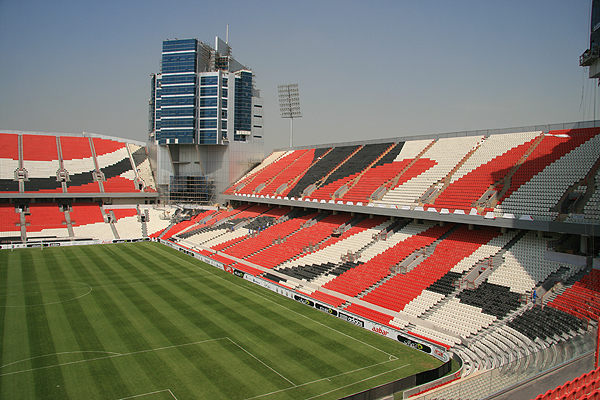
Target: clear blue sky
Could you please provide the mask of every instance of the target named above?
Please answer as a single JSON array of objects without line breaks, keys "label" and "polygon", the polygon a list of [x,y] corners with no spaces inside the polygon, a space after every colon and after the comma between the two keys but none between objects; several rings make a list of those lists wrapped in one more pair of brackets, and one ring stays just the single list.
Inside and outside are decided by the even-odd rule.
[{"label": "clear blue sky", "polygon": [[126,1],[0,0],[0,129],[76,133],[85,131],[146,141],[150,73],[158,72],[162,40],[195,37],[214,46],[214,36],[225,38],[227,23],[234,57],[252,69],[266,104],[265,129],[266,152],[289,144],[289,120],[280,119],[277,92],[277,84],[299,83],[303,117],[294,121],[295,146],[375,138],[592,120],[596,86],[577,61],[589,44],[590,0],[444,1],[397,0],[393,1]]}]

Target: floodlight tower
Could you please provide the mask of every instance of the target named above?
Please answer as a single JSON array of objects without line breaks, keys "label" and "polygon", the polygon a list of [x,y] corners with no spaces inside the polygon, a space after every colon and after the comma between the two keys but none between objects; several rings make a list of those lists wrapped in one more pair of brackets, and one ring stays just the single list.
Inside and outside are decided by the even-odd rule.
[{"label": "floodlight tower", "polygon": [[285,84],[283,85],[278,85],[279,99],[281,118],[290,118],[290,148],[293,148],[293,118],[297,118],[302,116],[300,110],[300,105],[298,84]]}]

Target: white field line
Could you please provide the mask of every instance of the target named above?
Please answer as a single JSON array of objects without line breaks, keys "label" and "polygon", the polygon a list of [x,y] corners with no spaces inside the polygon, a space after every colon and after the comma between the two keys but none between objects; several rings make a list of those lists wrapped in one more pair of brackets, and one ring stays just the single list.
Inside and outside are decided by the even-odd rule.
[{"label": "white field line", "polygon": [[0,377],[38,370],[59,367],[63,366],[76,364],[99,360],[133,355],[138,354],[158,351],[194,345],[220,340],[228,340],[228,338],[223,337],[221,338],[211,339],[195,342],[177,345],[167,346],[159,348],[150,349],[127,353],[121,354],[117,353],[103,357],[100,357],[89,359],[75,361],[40,367],[24,370],[1,374],[0,373]]},{"label": "white field line", "polygon": [[[235,282],[231,281],[227,281],[227,282],[235,285],[242,289],[247,291],[257,296],[262,298],[267,301],[272,303],[293,313],[331,330],[343,336],[345,336],[362,344],[383,353],[388,356],[392,359],[397,359],[397,357],[378,348],[374,346],[364,342],[345,333],[339,331],[329,326],[312,319],[311,318],[296,311],[290,309],[272,300],[267,298],[248,288],[239,285]],[[207,270],[204,270],[213,276],[218,279],[224,280],[222,277],[218,276]],[[184,259],[181,260],[189,264],[198,268],[199,267]]]},{"label": "white field line", "polygon": [[116,355],[122,355],[122,354],[114,352],[102,351],[71,351],[69,352],[63,352],[43,355],[41,356],[32,357],[21,360],[16,361],[11,363],[0,366],[0,369],[9,366],[23,362],[35,359],[47,357],[52,356],[68,354],[94,353],[100,353]]},{"label": "white field line", "polygon": [[406,364],[402,366],[373,376],[357,381],[347,385],[343,386],[337,388],[306,399],[303,400],[309,400],[314,399],[319,397],[336,391],[341,389],[355,385],[355,384],[363,382],[382,375],[401,369],[411,364]]},{"label": "white field line", "polygon": [[[15,306],[9,305],[2,306],[5,308],[18,308],[38,306],[64,303],[78,299],[83,297],[87,295],[92,292],[93,288],[89,285],[85,283],[73,281],[63,281],[66,282],[73,283],[77,283],[88,287],[89,289],[87,292],[79,296],[70,299],[53,302],[35,304],[19,305]],[[54,292],[65,290],[70,290],[68,289],[55,289]],[[36,293],[47,293],[52,291],[45,291],[43,292],[33,292]],[[72,290],[76,290],[76,288],[71,288]],[[40,283],[48,283],[46,282],[37,282]],[[30,283],[29,281],[24,283]],[[27,293],[22,293],[25,294]]]},{"label": "white field line", "polygon": [[132,399],[144,396],[151,395],[164,392],[168,392],[175,400],[178,400],[175,396],[171,391],[170,389],[165,389],[161,390],[137,395],[119,399],[119,400],[123,400]]},{"label": "white field line", "polygon": [[[2,374],[0,376],[10,375],[37,370],[69,365],[111,358],[127,356],[143,353],[187,346],[200,344],[213,341],[222,340],[227,340],[243,351],[247,354],[279,376],[295,387],[297,385],[248,351],[228,337],[222,337],[224,338],[210,339],[202,341],[179,345],[168,346],[154,349],[150,349],[127,353],[97,352],[98,353],[106,353],[111,355],[103,357],[99,357],[91,359],[80,360],[71,362],[57,364],[49,366],[34,368],[26,370],[18,371]],[[0,369],[15,364],[33,359],[56,355],[62,354],[83,353],[85,352],[64,352],[29,358],[1,366]],[[85,351],[90,352],[97,353],[92,351]]]},{"label": "white field line", "polygon": [[[338,374],[308,382],[295,386],[300,387],[311,385],[311,384],[337,377],[350,374],[379,365],[387,363],[396,360],[390,360],[364,367]],[[337,388],[327,393],[329,393],[355,384],[361,382],[395,371],[410,365],[409,363],[391,370],[386,371],[382,373],[368,377],[362,380],[354,382],[352,384]],[[244,400],[248,400],[255,399],[290,390],[295,388],[287,388],[260,395],[244,399]],[[320,395],[327,394],[323,393],[314,397],[322,396]]]},{"label": "white field line", "polygon": [[269,369],[288,382],[295,387],[298,386],[295,384],[290,380],[265,363],[248,351],[234,341],[227,337],[225,338],[229,340],[229,341],[245,352],[259,362]]}]

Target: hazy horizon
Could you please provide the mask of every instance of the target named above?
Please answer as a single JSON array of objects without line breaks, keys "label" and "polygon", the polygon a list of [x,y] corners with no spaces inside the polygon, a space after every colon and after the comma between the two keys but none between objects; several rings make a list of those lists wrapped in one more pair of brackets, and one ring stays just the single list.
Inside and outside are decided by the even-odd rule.
[{"label": "hazy horizon", "polygon": [[277,91],[277,84],[299,83],[302,118],[294,120],[294,145],[301,146],[360,140],[593,120],[597,85],[587,78],[587,68],[579,67],[579,56],[589,47],[590,1],[427,2],[409,1],[317,1],[298,2],[276,1],[202,3],[190,1],[163,2],[159,1],[100,2],[3,0],[0,5],[0,129],[26,131],[73,133],[89,132],[146,142],[150,73],[159,72],[162,40],[194,37],[213,46],[215,35],[224,39],[229,23],[229,42],[235,58],[252,69],[265,104],[265,153],[289,145],[289,120],[280,118]]}]

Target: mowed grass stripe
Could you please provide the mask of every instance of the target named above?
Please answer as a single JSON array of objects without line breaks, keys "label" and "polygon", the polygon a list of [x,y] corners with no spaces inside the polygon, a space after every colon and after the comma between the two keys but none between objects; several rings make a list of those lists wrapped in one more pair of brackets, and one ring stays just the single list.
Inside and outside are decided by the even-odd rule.
[{"label": "mowed grass stripe", "polygon": [[[112,350],[105,347],[100,337],[103,333],[93,326],[92,321],[96,319],[100,311],[95,303],[90,303],[91,299],[87,296],[73,301],[71,294],[63,291],[58,291],[57,293],[62,302],[46,306],[48,309],[62,307],[67,318],[68,325],[64,329],[70,329],[77,343],[75,351],[79,350],[83,359],[92,359],[98,356],[97,352],[105,353]],[[120,386],[126,386],[121,375],[99,367],[97,363],[85,363],[80,367],[88,369],[95,387],[90,388],[91,397],[98,393],[103,393],[108,396],[116,396],[120,394],[115,389]],[[76,271],[65,263],[54,264],[49,270],[53,280],[58,282],[71,280],[80,281]],[[44,371],[44,373],[50,373],[58,368]],[[36,370],[37,374],[43,371]]]},{"label": "mowed grass stripe", "polygon": [[[134,299],[135,306],[143,313],[151,317],[153,323],[165,339],[169,341],[169,345],[183,344],[193,342],[195,338],[189,335],[196,331],[197,327],[188,321],[186,327],[186,318],[174,307],[163,299],[160,294],[156,292],[155,285],[150,286],[130,285],[129,287],[123,286],[118,289],[124,293],[128,293],[129,298]],[[228,368],[219,368],[219,358],[213,359],[213,355],[206,353],[200,348],[194,348],[184,350],[180,349],[183,360],[178,360],[177,364],[171,365],[171,369],[178,370],[177,375],[181,380],[186,377],[185,371],[196,370],[195,376],[207,375],[207,382],[214,386],[215,377],[229,381],[232,386],[241,386],[235,384],[236,379]],[[119,257],[121,269],[117,271],[123,280],[133,281],[129,270],[141,262],[137,259],[128,259],[124,257]],[[193,387],[197,385],[197,377],[183,384]],[[211,368],[207,369],[196,360],[202,360],[211,364]],[[216,389],[222,389],[222,386],[215,386]],[[113,252],[119,251],[113,248]],[[111,268],[109,263],[106,267]]]},{"label": "mowed grass stripe", "polygon": [[[210,319],[197,311],[199,309],[205,309],[207,304],[221,304],[218,300],[207,293],[209,290],[218,295],[210,286],[200,283],[204,290],[192,293],[189,290],[198,290],[187,283],[178,285],[182,279],[167,280],[158,281],[148,286],[148,290],[157,297],[161,309],[170,309],[175,315],[169,315],[172,321],[176,321],[181,330],[196,332],[200,331],[205,333],[207,338],[222,337],[228,334],[228,330],[221,326],[227,326],[226,320],[219,324],[212,321],[215,319],[223,319],[221,314],[222,309],[210,314]],[[256,372],[256,366],[247,366],[245,374],[237,370],[235,374],[229,373],[233,369],[228,365],[224,365],[221,371],[213,366],[209,369],[202,368],[209,382],[221,381],[225,375],[229,381],[229,389],[235,388],[249,390],[246,384],[237,380],[236,376]],[[142,253],[138,257],[124,256],[121,260],[133,268],[137,267],[133,261],[141,262],[144,268],[152,265],[156,273],[158,268],[164,268],[154,262],[152,257],[146,258]],[[262,385],[269,387],[274,384],[274,376],[263,380]],[[262,380],[263,373],[256,375],[251,382],[255,383]],[[216,365],[222,364],[222,355],[213,359]],[[222,385],[216,385],[221,391],[226,388]],[[191,358],[197,358],[196,354],[191,354]],[[255,332],[260,327],[256,326]],[[103,288],[108,290],[111,288]]]},{"label": "mowed grass stripe", "polygon": [[[106,351],[91,352],[79,355],[78,359],[72,355],[68,357],[58,357],[65,362],[80,359],[85,355],[89,360],[120,352],[130,352],[130,348],[122,339],[126,336],[120,334],[115,327],[120,325],[112,317],[115,310],[114,304],[105,302],[106,298],[95,292],[79,300],[82,311],[94,330],[102,346]],[[55,265],[61,266],[61,270],[64,276],[72,275],[78,281],[84,280],[80,273],[87,271],[85,258],[77,259],[85,264],[72,265],[61,256],[64,252],[56,251],[50,254]],[[126,377],[133,369],[129,366],[124,366],[120,363],[114,363],[115,367],[119,376],[123,376],[122,383],[129,389],[129,393],[135,393],[140,385],[152,385],[152,379],[140,375],[134,382]],[[72,398],[80,398],[90,396],[89,392],[70,392]],[[68,367],[69,371],[87,370],[84,366],[75,368]],[[81,385],[68,385],[68,389],[81,389]],[[124,388],[119,388],[118,395],[127,393]],[[142,368],[141,364],[136,368]],[[100,390],[96,395],[100,396]]]},{"label": "mowed grass stripe", "polygon": [[[109,353],[57,355],[60,365],[8,376],[0,376],[0,397],[7,398],[3,393],[18,393],[20,398],[40,397],[33,389],[19,389],[23,385],[53,388],[38,383],[51,369],[62,371],[67,394],[43,398],[121,398],[170,389],[177,398],[213,398],[244,399],[252,397],[280,399],[336,398],[416,372],[405,360],[389,360],[390,355],[401,357],[409,353],[408,358],[421,364],[427,357],[324,314],[200,262],[170,248],[154,243],[140,243],[22,251],[34,253],[38,298],[29,295],[27,301],[44,303],[45,313],[37,316],[46,320],[56,352],[72,347],[79,351],[86,346],[100,347]],[[94,286],[92,292],[78,299],[66,300],[82,288],[65,281],[80,282]],[[39,356],[36,349],[20,349],[21,359]],[[2,333],[4,341],[10,330],[5,307]],[[10,271],[5,271],[0,257],[0,279],[9,279]],[[90,329],[97,335],[88,341],[86,332]],[[84,326],[75,328],[73,320],[81,321]],[[8,353],[5,346],[1,351],[4,359]],[[22,276],[13,281],[22,286]],[[20,324],[27,334],[29,326]],[[75,302],[79,307],[66,305]],[[48,304],[57,300],[63,303]]]},{"label": "mowed grass stripe", "polygon": [[[348,339],[333,331],[328,331],[329,335],[336,336],[336,341],[321,332],[322,328],[309,319],[300,319],[301,323],[284,315],[290,311],[279,307],[274,307],[278,312],[255,303],[252,298],[257,298],[252,294],[248,298],[235,300],[249,308],[242,313],[236,313],[230,309],[219,308],[214,311],[220,316],[235,315],[229,318],[229,322],[239,326],[245,321],[249,321],[249,326],[242,335],[242,341],[253,338],[262,343],[257,343],[256,353],[264,351],[261,356],[270,357],[270,363],[285,375],[291,374],[284,368],[289,368],[298,375],[298,371],[302,371],[305,375],[301,382],[312,381],[322,376],[335,375],[345,371],[357,369],[366,365],[373,365],[388,359],[388,355],[378,354],[379,358],[365,358],[364,352],[372,357],[374,350],[361,344],[352,349],[341,341]],[[220,294],[225,290],[231,290],[231,285],[227,286],[222,280],[217,279],[211,286],[225,285],[217,290]],[[264,327],[278,327],[276,334]],[[256,325],[256,320],[263,318],[262,324]],[[344,367],[345,369],[332,368],[332,365]],[[281,367],[275,363],[278,358],[281,362]],[[260,309],[260,313],[246,317]],[[274,356],[277,352],[271,350],[278,350],[280,357]],[[311,324],[312,328],[308,328],[303,324]],[[353,366],[348,365],[348,361],[353,361]],[[186,281],[177,285],[190,284]],[[165,247],[159,249],[173,251]],[[338,353],[332,351],[332,347],[336,349]],[[343,351],[345,358],[339,354]],[[228,277],[232,275],[221,273]],[[280,340],[285,337],[289,340]]]},{"label": "mowed grass stripe", "polygon": [[[4,283],[4,319],[2,349],[2,366],[26,359],[31,352],[29,344],[27,311],[24,295],[16,295],[24,292],[22,269],[23,265],[22,256],[25,252],[2,252],[8,255],[7,263],[2,265],[7,271],[7,279]],[[0,399],[35,398],[35,382],[33,373],[14,378],[5,384],[5,380],[0,377]],[[31,360],[23,362],[27,366],[31,366]],[[0,368],[0,373],[5,369]]]},{"label": "mowed grass stripe", "polygon": [[[304,381],[310,381],[324,375],[335,375],[346,370],[339,369],[335,366],[353,369],[375,364],[388,358],[386,357],[372,358],[373,350],[365,346],[351,348],[339,340],[339,335],[331,330],[329,335],[324,335],[321,328],[308,319],[298,320],[296,316],[292,318],[288,317],[289,311],[268,303],[259,304],[255,301],[256,297],[252,295],[242,296],[232,291],[232,286],[219,279],[212,281],[208,291],[199,292],[193,281],[178,281],[172,282],[186,292],[195,291],[194,297],[214,295],[209,301],[203,301],[204,305],[213,308],[216,315],[227,318],[227,323],[244,329],[242,340],[250,338],[260,342],[257,351],[263,349],[272,350],[276,345],[283,356],[281,368],[304,369],[307,375]],[[233,299],[234,308],[227,305]],[[272,328],[277,328],[278,332],[272,332]],[[152,258],[159,258],[154,253]],[[289,365],[295,362],[299,365]]]},{"label": "mowed grass stripe", "polygon": [[[35,358],[30,361],[33,369],[58,362],[50,329],[48,323],[48,317],[44,305],[44,301],[41,288],[36,274],[37,262],[41,259],[36,252],[27,252],[23,254],[22,272],[24,287],[23,295],[25,300],[26,307],[27,327],[29,346],[30,351],[34,354],[46,354],[50,356],[39,358]],[[56,369],[48,374],[37,371],[33,372],[34,376],[36,397],[43,398],[45,393],[57,393],[64,396],[66,393],[64,389],[64,381],[60,369]],[[59,385],[63,385],[62,389]]]},{"label": "mowed grass stripe", "polygon": [[[36,271],[36,280],[47,289],[55,288],[56,290],[46,290],[41,293],[42,298],[39,302],[47,305],[32,307],[36,310],[45,310],[45,319],[42,323],[47,323],[49,332],[47,339],[52,341],[53,349],[47,349],[40,359],[43,363],[31,368],[40,368],[44,366],[53,366],[63,362],[75,359],[82,359],[82,354],[76,350],[79,348],[76,338],[70,328],[69,317],[61,303],[64,298],[72,299],[73,295],[61,281],[54,281],[50,270],[68,263],[55,257],[56,251],[46,250],[46,253],[31,252],[34,256],[34,262],[31,269]],[[54,382],[47,388],[42,389],[47,397],[59,398],[65,396],[65,391],[70,398],[77,394],[81,381],[93,381],[92,373],[86,365],[70,373],[66,373],[60,368],[55,368],[61,375],[63,382]],[[89,385],[87,392],[99,395],[99,389],[94,385]],[[47,375],[49,371],[36,371],[35,374],[42,375]],[[61,294],[65,297],[61,300]]]},{"label": "mowed grass stripe", "polygon": [[[118,353],[128,353],[169,346],[173,344],[157,326],[159,315],[143,295],[139,294],[137,290],[143,290],[144,286],[134,288],[126,283],[125,278],[109,264],[97,255],[100,246],[89,246],[84,248],[85,252],[82,259],[87,260],[83,269],[98,269],[94,273],[101,287],[92,294],[94,298],[100,297],[105,304],[106,315],[111,317],[117,314],[123,316],[125,321],[130,321],[120,336],[129,335],[130,346],[126,345],[124,341],[119,342],[126,348]],[[144,354],[140,362],[142,365],[139,369],[131,368],[123,374],[127,382],[142,381],[151,382],[149,387],[161,389],[159,372],[163,371],[176,372],[178,368],[185,368],[185,365],[174,366],[169,364],[170,359],[163,359],[160,354]],[[185,387],[185,383],[178,378],[179,374],[175,374],[170,383],[177,386]],[[106,281],[117,285],[109,286],[114,290],[108,291],[102,290],[102,286]],[[123,319],[111,321],[112,325],[120,330]],[[128,393],[121,393],[116,397],[128,397]],[[144,371],[146,376],[140,376],[140,371]],[[132,390],[130,395],[136,395],[136,391]]]},{"label": "mowed grass stripe", "polygon": [[[301,372],[304,374],[302,382],[307,382],[317,379],[324,375],[338,375],[342,370],[331,366],[335,364],[347,367],[342,371],[359,368],[365,365],[364,361],[355,366],[350,367],[343,359],[339,359],[339,354],[332,352],[329,348],[333,342],[313,329],[309,329],[293,320],[284,317],[246,299],[243,303],[248,309],[243,313],[238,313],[218,302],[214,298],[206,299],[207,292],[198,292],[194,297],[204,297],[203,303],[214,309],[214,317],[223,317],[229,315],[228,320],[223,324],[242,326],[244,322],[248,322],[248,327],[241,337],[245,340],[253,337],[256,341],[260,341],[256,349],[252,349],[258,356],[269,359],[269,365],[280,371],[283,375]],[[180,293],[189,292],[192,281],[160,281],[161,285],[178,285],[183,290],[166,290],[164,296],[169,295],[173,292]],[[225,298],[233,296],[223,294],[231,289],[223,286],[223,281],[215,280],[207,290]],[[279,325],[283,327],[276,334],[264,328]],[[349,357],[356,358],[361,352],[347,348]],[[273,361],[277,350],[282,354],[280,358],[281,366]],[[327,346],[319,347],[313,338],[323,339]],[[143,264],[146,266],[159,256],[154,254]],[[189,309],[185,303],[175,308],[180,310]],[[360,346],[363,351],[373,352],[373,350],[365,346]],[[377,364],[377,360],[369,359],[367,365]],[[264,320],[262,325],[256,323],[256,318]],[[286,336],[291,339],[283,341],[279,339]],[[250,318],[245,317],[248,313],[253,314]],[[333,347],[340,346],[338,341]],[[273,319],[278,319],[277,323],[273,323]],[[242,300],[236,298],[236,303]],[[220,286],[215,290],[214,285]],[[269,314],[267,317],[260,314]],[[302,322],[309,323],[308,319]],[[143,257],[143,253],[138,256]]]}]

